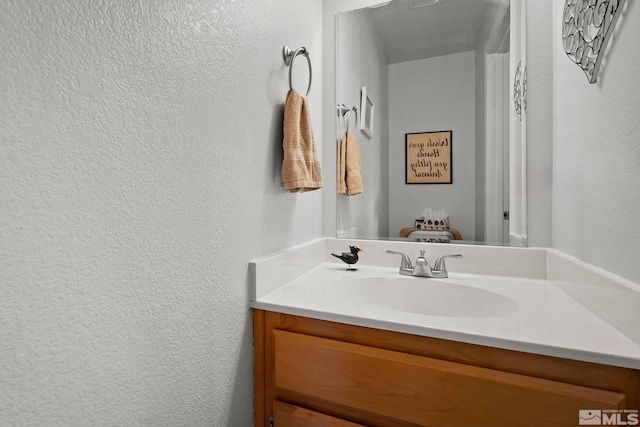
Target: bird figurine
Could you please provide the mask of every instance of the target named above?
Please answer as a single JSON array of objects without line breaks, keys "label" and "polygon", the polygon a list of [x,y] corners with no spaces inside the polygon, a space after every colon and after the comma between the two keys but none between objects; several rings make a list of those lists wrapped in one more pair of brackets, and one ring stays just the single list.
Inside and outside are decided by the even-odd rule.
[{"label": "bird figurine", "polygon": [[351,252],[343,252],[339,255],[332,253],[333,256],[340,259],[348,265],[347,271],[356,271],[357,269],[351,267],[358,262],[359,258],[358,253],[363,250],[355,246],[349,246]]}]

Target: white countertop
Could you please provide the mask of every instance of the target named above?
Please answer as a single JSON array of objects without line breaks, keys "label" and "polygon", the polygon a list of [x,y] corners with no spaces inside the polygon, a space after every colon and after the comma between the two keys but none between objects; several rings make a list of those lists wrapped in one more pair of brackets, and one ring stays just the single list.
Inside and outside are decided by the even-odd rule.
[{"label": "white countertop", "polygon": [[[457,273],[454,262],[449,263],[450,279],[407,278],[423,282],[427,287],[430,280],[447,281],[493,292],[511,299],[517,307],[508,313],[492,317],[459,317],[421,314],[382,308],[345,295],[341,288],[345,279],[360,277],[399,277],[398,267],[380,266],[380,259],[372,259],[376,265],[358,264],[356,272],[345,272],[345,265],[338,261],[332,262],[324,256],[334,243],[322,241],[300,247],[277,255],[252,262],[255,285],[250,306],[254,308],[356,325],[564,358],[640,369],[640,346],[638,337],[628,331],[640,324],[639,292],[627,286],[610,291],[602,282],[586,283],[584,292],[569,280],[549,280],[547,274],[519,277],[504,275]],[[616,295],[628,303],[626,308],[607,319],[605,304],[616,304]],[[266,269],[264,264],[282,264],[283,260],[285,265],[290,265],[296,273],[287,278],[285,267]],[[568,271],[565,258],[551,263],[556,270]],[[517,256],[533,256],[531,263],[538,262],[539,253],[516,252]],[[460,246],[460,251],[471,251],[464,256],[472,259],[478,248],[466,249]],[[599,292],[591,292],[597,300],[591,304],[586,296],[595,287]],[[613,296],[609,302],[602,300],[602,290]],[[269,289],[260,289],[262,276]],[[371,244],[370,251],[378,253],[376,244]],[[416,246],[400,247],[392,249],[412,249]],[[399,258],[392,257],[393,263],[399,263]],[[530,263],[525,259],[519,259],[520,263]],[[617,310],[617,306],[610,306],[612,312]],[[392,245],[388,242],[384,242],[384,248]],[[571,276],[581,276],[574,271]],[[320,255],[323,259],[313,262]],[[273,277],[277,269],[279,277]]]}]

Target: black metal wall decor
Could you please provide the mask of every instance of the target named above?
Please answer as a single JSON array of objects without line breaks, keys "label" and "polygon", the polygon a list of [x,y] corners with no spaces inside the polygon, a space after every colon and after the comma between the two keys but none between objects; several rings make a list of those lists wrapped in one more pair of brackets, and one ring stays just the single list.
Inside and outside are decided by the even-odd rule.
[{"label": "black metal wall decor", "polygon": [[525,114],[526,113],[527,103],[527,72],[526,65],[524,68],[522,80],[522,110]]},{"label": "black metal wall decor", "polygon": [[598,73],[606,47],[612,35],[617,20],[621,14],[625,0],[565,0],[562,33],[563,44],[566,54],[574,62],[584,71],[590,83],[596,83]]},{"label": "black metal wall decor", "polygon": [[522,64],[521,60],[518,64],[515,72],[513,90],[513,97],[515,110],[518,117],[521,120],[522,109],[523,105],[523,79]]}]

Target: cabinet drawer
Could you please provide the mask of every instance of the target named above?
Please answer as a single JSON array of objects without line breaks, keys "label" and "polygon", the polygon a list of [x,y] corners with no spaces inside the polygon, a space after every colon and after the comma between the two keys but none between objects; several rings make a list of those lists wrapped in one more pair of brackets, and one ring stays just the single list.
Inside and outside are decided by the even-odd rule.
[{"label": "cabinet drawer", "polygon": [[274,401],[273,415],[274,419],[274,426],[279,427],[366,427],[362,425],[343,420],[283,402],[278,401]]},{"label": "cabinet drawer", "polygon": [[624,394],[452,362],[361,345],[278,330],[274,330],[275,358],[275,385],[277,389],[285,390],[358,411],[418,425],[440,426],[457,425],[491,426],[502,425],[537,426],[543,425],[577,426],[579,409],[623,409],[627,398]]}]

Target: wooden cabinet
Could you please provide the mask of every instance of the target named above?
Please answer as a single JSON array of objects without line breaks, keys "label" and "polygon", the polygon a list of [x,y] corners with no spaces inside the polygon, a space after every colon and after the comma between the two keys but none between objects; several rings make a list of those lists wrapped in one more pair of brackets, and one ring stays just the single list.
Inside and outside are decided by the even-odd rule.
[{"label": "wooden cabinet", "polygon": [[364,427],[363,425],[350,422],[304,408],[278,401],[273,401],[273,422],[274,426],[283,427]]},{"label": "wooden cabinet", "polygon": [[272,416],[275,427],[290,426],[336,426],[343,427],[361,425],[392,426],[577,426],[579,410],[603,410],[638,409],[640,374],[634,370],[523,353],[449,341],[329,322],[277,313],[254,310],[255,379],[255,425],[267,427]]}]

